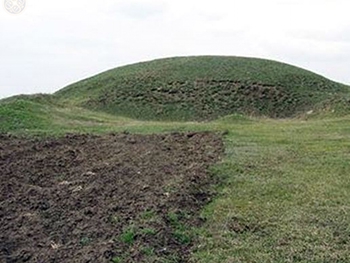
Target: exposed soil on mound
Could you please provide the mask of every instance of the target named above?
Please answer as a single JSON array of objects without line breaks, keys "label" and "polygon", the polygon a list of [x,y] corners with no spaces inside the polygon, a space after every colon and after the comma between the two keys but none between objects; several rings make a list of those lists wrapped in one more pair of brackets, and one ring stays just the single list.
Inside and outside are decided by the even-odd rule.
[{"label": "exposed soil on mound", "polygon": [[113,134],[101,136],[93,135],[68,135],[57,139],[26,139],[0,134],[0,262],[169,262],[187,262],[189,253],[195,239],[189,229],[193,226],[199,226],[203,220],[199,218],[199,210],[209,201],[212,194],[209,189],[215,179],[207,173],[208,166],[218,161],[223,151],[223,145],[219,136],[211,133],[176,133],[164,135],[147,135]]},{"label": "exposed soil on mound", "polygon": [[[133,86],[123,89],[118,86],[103,93],[98,98],[92,99],[85,104],[89,108],[96,108],[113,113],[115,111],[121,114],[129,111],[130,118],[162,119],[168,116],[181,119],[209,120],[237,112],[242,114],[257,115],[263,115],[277,118],[291,116],[300,108],[305,107],[303,99],[284,88],[279,86],[256,83],[252,83],[237,81],[227,79],[225,80],[215,80],[175,81],[167,83],[155,84],[153,82],[142,81],[142,88]],[[127,110],[123,111],[123,105]],[[130,107],[134,107],[132,112]]]}]

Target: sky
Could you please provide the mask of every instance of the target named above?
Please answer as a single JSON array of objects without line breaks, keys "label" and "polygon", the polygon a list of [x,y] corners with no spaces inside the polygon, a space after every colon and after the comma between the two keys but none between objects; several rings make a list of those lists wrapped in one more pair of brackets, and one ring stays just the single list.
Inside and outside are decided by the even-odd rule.
[{"label": "sky", "polygon": [[67,85],[111,68],[133,63],[166,57],[197,55],[225,55],[255,57],[270,59],[292,64],[312,71],[339,82],[350,84],[350,0],[217,0],[213,1],[199,0],[73,0],[25,0],[25,8],[20,14],[11,14],[5,8],[4,2],[17,0],[1,0],[0,11],[0,99],[17,94],[52,93]]}]

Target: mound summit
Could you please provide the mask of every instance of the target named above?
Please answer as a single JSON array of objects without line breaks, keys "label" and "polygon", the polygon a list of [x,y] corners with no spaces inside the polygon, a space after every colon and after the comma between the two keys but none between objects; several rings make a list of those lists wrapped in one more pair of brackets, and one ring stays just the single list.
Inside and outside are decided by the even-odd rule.
[{"label": "mound summit", "polygon": [[347,86],[337,83],[309,71],[283,63],[262,59],[238,57],[206,56],[197,57],[178,57],[154,60],[116,68],[70,85],[56,92],[52,98],[65,105],[70,105],[143,120],[209,120],[231,114],[240,114],[278,118],[294,117],[301,113],[314,109],[318,105],[330,100],[335,96],[342,96],[342,94],[350,94]]}]

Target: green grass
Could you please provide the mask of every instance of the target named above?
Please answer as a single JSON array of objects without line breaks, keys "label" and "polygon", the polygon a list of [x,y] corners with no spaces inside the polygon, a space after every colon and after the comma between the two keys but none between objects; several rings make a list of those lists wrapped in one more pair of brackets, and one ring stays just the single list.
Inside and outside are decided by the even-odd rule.
[{"label": "green grass", "polygon": [[336,94],[349,95],[349,87],[332,81],[306,70],[282,63],[266,60],[252,58],[203,56],[201,57],[182,57],[163,59],[140,63],[113,69],[71,85],[57,92],[54,98],[63,103],[132,118],[148,120],[188,121],[195,120],[207,120],[235,113],[259,116],[279,117],[288,117],[297,115],[313,109],[318,104],[326,100],[331,100]]},{"label": "green grass", "polygon": [[131,226],[126,229],[125,230],[120,236],[120,240],[124,243],[130,245],[132,245],[134,243],[136,235],[136,232],[135,227]]},{"label": "green grass", "polygon": [[69,107],[47,101],[37,101],[33,96],[27,96],[23,97],[16,97],[9,100],[0,101],[0,133],[5,133],[54,136],[66,133],[106,132],[116,130],[122,131],[125,123],[137,123],[137,121],[121,117],[114,116],[103,113],[95,112],[80,108],[70,106]]},{"label": "green grass", "polygon": [[180,220],[185,216],[173,212],[169,212],[167,216],[168,222],[169,220],[169,225],[172,226],[172,234],[175,239],[179,242],[184,245],[191,243],[192,240],[195,233],[187,226]]},{"label": "green grass", "polygon": [[150,227],[141,229],[141,234],[146,235],[154,235],[156,234],[156,230],[153,228],[148,228]]},{"label": "green grass", "polygon": [[43,127],[48,128],[50,120],[49,121],[48,107],[45,105],[34,101],[22,99],[18,99],[8,102],[4,102],[0,104],[0,132],[16,132],[30,130],[35,130],[39,129]]},{"label": "green grass", "polygon": [[350,220],[350,175],[349,129],[350,117],[343,118],[306,121],[294,120],[282,121],[260,120],[252,124],[233,125],[229,128],[230,133],[226,138],[226,158],[223,163],[216,166],[213,172],[226,178],[226,183],[220,188],[220,196],[206,208],[203,214],[208,220],[202,232],[200,246],[194,257],[199,262],[350,262],[349,242],[350,230],[349,224]]},{"label": "green grass", "polygon": [[113,263],[122,263],[123,262],[123,258],[117,257],[113,257],[111,261]]}]

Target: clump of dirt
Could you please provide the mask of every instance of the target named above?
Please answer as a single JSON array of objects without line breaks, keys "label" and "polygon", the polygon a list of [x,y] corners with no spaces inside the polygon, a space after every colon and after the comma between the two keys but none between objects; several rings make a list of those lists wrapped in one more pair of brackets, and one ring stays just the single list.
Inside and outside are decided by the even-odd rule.
[{"label": "clump of dirt", "polygon": [[208,167],[218,161],[223,151],[223,146],[220,136],[212,133],[178,133],[159,135],[134,135],[125,133],[99,136],[95,135],[67,135],[61,138],[39,139],[29,139],[0,134],[0,262],[159,262],[187,262],[194,238],[189,229],[202,223],[199,214],[200,209],[209,202],[212,194],[210,190],[214,179],[207,171]]}]

